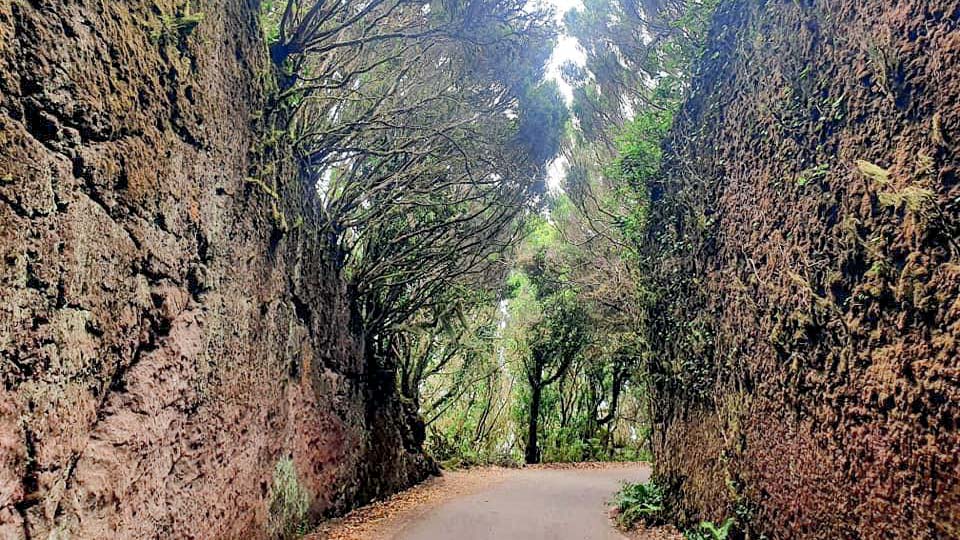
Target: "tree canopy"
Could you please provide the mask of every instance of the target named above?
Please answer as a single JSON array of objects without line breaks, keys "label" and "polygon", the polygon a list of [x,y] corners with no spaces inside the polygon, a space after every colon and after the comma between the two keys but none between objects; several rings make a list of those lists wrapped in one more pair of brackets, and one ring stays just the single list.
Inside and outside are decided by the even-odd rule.
[{"label": "tree canopy", "polygon": [[[270,119],[288,143],[296,170],[315,194],[321,241],[328,243],[329,263],[348,284],[371,369],[395,380],[395,388],[420,411],[429,433],[428,448],[440,459],[464,461],[606,459],[636,456],[643,451],[646,429],[641,382],[647,291],[638,264],[651,191],[660,167],[662,143],[689,82],[692,60],[701,43],[713,1],[654,1],[591,0],[567,13],[561,26],[547,6],[524,0],[374,0],[360,4],[348,1],[292,0],[264,2],[262,16],[277,80]],[[574,93],[572,105],[566,105],[557,82],[545,78],[545,67],[561,31],[577,39],[587,58],[584,65],[565,64],[561,72]],[[561,191],[549,193],[544,184],[549,166],[561,154],[568,165]]]}]

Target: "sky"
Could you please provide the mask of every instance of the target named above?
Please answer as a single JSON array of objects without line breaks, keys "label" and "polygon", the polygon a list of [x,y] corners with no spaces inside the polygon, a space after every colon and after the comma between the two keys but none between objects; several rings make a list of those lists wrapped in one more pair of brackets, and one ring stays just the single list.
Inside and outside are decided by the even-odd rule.
[{"label": "sky", "polygon": [[[576,39],[563,33],[562,20],[564,14],[571,9],[582,7],[581,0],[546,0],[555,8],[558,21],[561,25],[561,34],[547,68],[547,78],[556,80],[568,105],[572,104],[572,89],[561,77],[560,68],[564,63],[571,61],[581,65],[585,62],[585,56],[579,47]],[[547,185],[551,191],[561,191],[566,168],[566,160],[561,156],[553,161],[548,168]]]},{"label": "sky", "polygon": [[570,86],[565,83],[560,74],[560,68],[566,61],[572,61],[582,66],[585,61],[585,56],[580,49],[576,39],[563,33],[562,20],[565,13],[571,9],[583,7],[581,0],[547,0],[550,5],[554,6],[558,22],[561,26],[561,34],[548,65],[547,78],[557,80],[561,90],[569,105],[572,101],[572,92]]}]

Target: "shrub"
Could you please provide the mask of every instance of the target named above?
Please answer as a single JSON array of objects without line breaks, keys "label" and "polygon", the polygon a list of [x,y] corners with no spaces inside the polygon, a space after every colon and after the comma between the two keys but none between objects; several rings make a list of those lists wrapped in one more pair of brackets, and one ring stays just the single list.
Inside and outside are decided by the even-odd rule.
[{"label": "shrub", "polygon": [[641,521],[649,526],[663,522],[663,502],[664,496],[662,488],[656,485],[652,480],[646,483],[625,483],[622,488],[615,496],[613,501],[619,513],[617,517],[618,525],[628,530]]}]

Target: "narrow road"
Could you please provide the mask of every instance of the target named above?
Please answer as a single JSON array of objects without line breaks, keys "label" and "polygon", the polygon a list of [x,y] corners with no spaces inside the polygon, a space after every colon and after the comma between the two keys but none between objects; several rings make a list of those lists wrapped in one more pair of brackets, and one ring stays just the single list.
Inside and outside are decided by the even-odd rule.
[{"label": "narrow road", "polygon": [[649,467],[636,465],[629,467],[586,469],[559,469],[531,468],[514,471],[498,482],[473,493],[444,502],[403,526],[393,537],[397,540],[537,540],[609,540],[626,538],[612,527],[607,514],[608,503],[623,481],[643,481],[649,477]]}]

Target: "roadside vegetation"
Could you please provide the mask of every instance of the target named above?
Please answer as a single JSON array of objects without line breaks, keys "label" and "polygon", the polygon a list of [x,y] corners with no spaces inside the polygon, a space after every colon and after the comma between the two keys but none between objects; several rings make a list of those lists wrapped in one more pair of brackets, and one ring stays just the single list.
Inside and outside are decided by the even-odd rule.
[{"label": "roadside vegetation", "polygon": [[[626,532],[640,527],[648,528],[661,526],[669,523],[670,518],[667,510],[664,489],[651,480],[643,483],[626,483],[615,495],[611,502],[615,511],[615,518],[617,526]],[[718,524],[708,521],[702,521],[682,532],[684,540],[726,540],[735,534],[737,521],[731,517]]]}]

